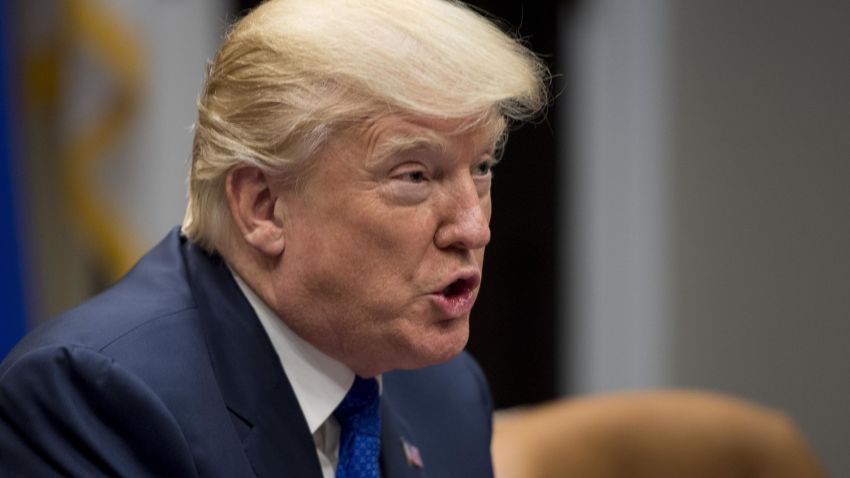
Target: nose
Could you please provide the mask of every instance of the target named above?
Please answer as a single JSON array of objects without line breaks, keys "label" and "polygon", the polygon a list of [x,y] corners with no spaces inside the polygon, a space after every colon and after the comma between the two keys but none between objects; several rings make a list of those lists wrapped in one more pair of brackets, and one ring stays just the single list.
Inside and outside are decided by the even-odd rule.
[{"label": "nose", "polygon": [[444,249],[453,248],[467,250],[483,249],[490,242],[490,232],[489,223],[491,212],[490,196],[480,197],[474,184],[470,178],[469,184],[464,185],[458,193],[446,197],[444,207],[446,212],[444,221],[437,230],[435,236],[435,243],[438,248]]}]

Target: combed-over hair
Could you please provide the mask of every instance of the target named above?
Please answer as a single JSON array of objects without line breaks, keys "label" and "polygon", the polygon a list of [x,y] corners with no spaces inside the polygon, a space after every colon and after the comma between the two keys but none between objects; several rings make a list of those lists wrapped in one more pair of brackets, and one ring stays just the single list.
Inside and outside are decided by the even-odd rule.
[{"label": "combed-over hair", "polygon": [[268,0],[234,25],[210,66],[200,100],[189,177],[189,200],[181,232],[208,250],[214,250],[231,226],[224,181],[230,168],[249,163],[277,176],[297,178],[328,138],[344,129],[382,115],[400,114],[447,119],[477,118],[485,122],[497,117],[500,123],[529,119],[547,104],[547,70],[540,60],[518,40],[502,32],[496,25],[457,0]]}]

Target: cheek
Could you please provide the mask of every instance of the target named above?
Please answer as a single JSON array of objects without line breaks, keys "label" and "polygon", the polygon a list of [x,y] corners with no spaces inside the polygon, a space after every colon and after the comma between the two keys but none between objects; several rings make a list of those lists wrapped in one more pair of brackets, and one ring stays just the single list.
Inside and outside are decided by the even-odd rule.
[{"label": "cheek", "polygon": [[[347,308],[347,315],[370,315],[385,321],[401,314],[424,286],[428,286],[438,261],[433,260],[433,236],[436,230],[434,215],[427,204],[415,207],[392,207],[375,198],[351,197],[335,201],[336,207],[323,201],[308,210],[302,211],[304,220],[292,224],[285,254],[291,257],[289,265],[283,268],[298,276],[292,278],[301,284],[302,291],[336,309]],[[357,311],[357,307],[364,309],[362,313]]]},{"label": "cheek", "polygon": [[353,313],[357,307],[368,309],[368,313],[382,315],[391,313],[392,304],[403,299],[409,294],[410,282],[415,280],[420,254],[411,238],[417,235],[410,232],[410,226],[395,226],[392,222],[356,220],[319,223],[307,234],[300,235],[289,252],[298,262],[297,273],[311,295],[321,297],[326,302],[335,303],[338,307],[347,306]]},{"label": "cheek", "polygon": [[375,214],[349,225],[352,241],[352,251],[360,261],[366,262],[366,269],[387,270],[402,274],[406,280],[413,279],[419,268],[427,260],[427,256],[433,244],[436,227],[433,213],[427,207],[412,207],[388,210],[381,214]]}]

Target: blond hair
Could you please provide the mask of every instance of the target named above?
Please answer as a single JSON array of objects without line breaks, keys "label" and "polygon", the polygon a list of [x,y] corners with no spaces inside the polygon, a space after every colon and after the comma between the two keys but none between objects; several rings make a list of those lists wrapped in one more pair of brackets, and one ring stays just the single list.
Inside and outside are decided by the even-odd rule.
[{"label": "blond hair", "polygon": [[186,236],[207,249],[214,249],[230,226],[224,183],[228,170],[245,163],[284,177],[297,177],[327,139],[343,129],[381,115],[400,114],[450,119],[499,117],[499,122],[524,120],[537,114],[547,103],[547,70],[540,60],[517,40],[459,1],[431,0],[268,0],[232,27],[211,65],[200,101],[189,176],[189,202],[181,230]]}]

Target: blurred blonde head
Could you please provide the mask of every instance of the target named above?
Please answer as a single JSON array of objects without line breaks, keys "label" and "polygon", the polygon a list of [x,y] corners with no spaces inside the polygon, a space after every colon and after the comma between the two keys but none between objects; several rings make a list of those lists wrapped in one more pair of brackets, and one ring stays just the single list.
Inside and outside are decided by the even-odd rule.
[{"label": "blurred blonde head", "polygon": [[447,119],[468,119],[469,128],[489,126],[500,136],[508,122],[525,120],[537,114],[547,104],[546,68],[532,52],[461,2],[442,0],[269,0],[232,27],[210,67],[200,101],[189,178],[189,201],[182,227],[183,234],[211,251],[225,238],[231,226],[224,181],[230,168],[247,164],[261,168],[264,172],[296,182],[304,176],[310,159],[334,135],[380,116],[401,115]]}]

